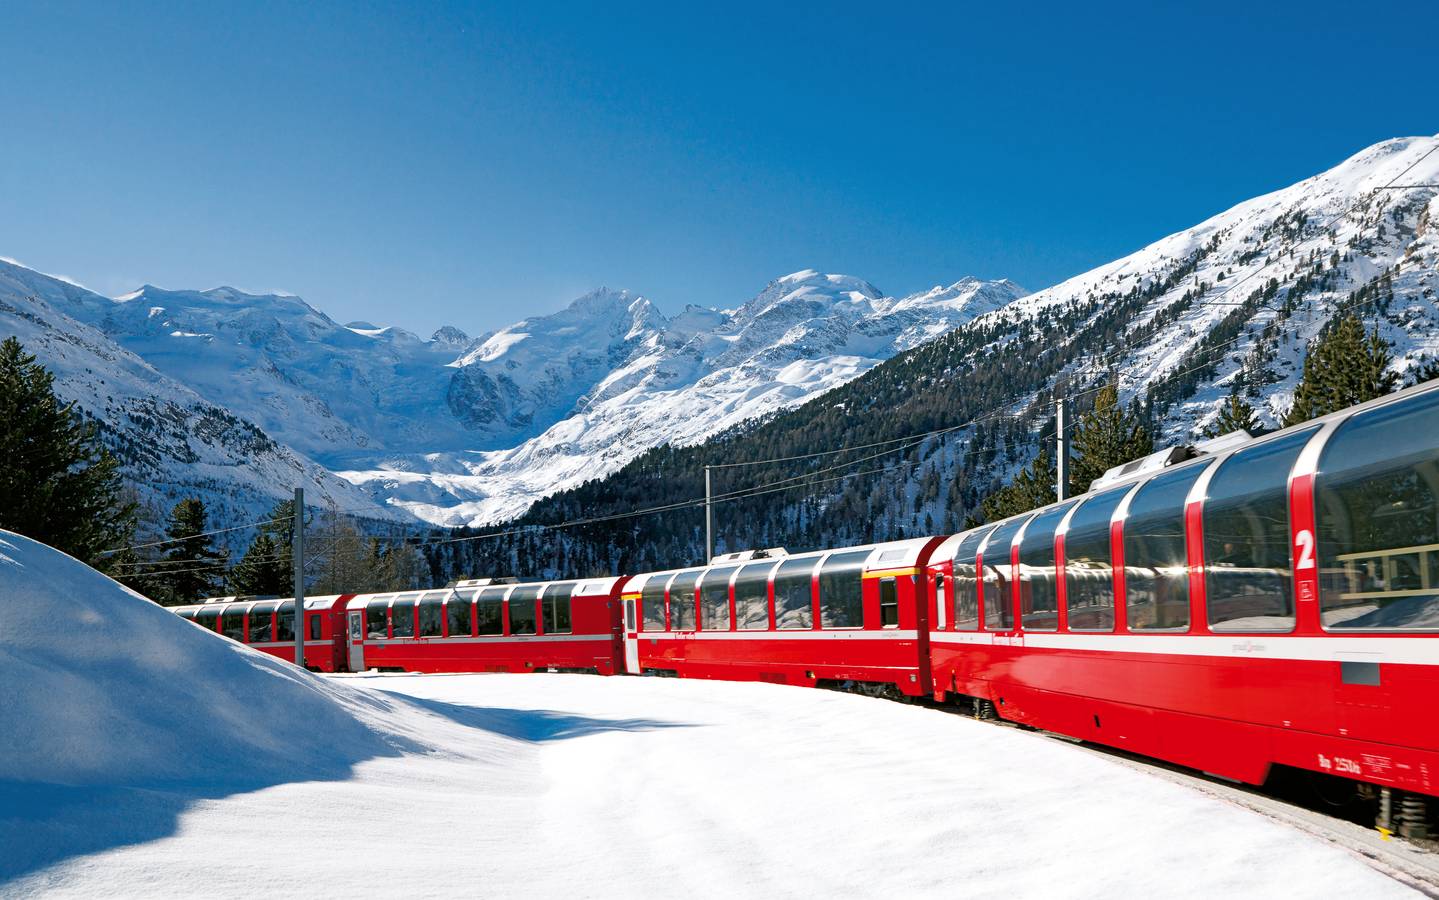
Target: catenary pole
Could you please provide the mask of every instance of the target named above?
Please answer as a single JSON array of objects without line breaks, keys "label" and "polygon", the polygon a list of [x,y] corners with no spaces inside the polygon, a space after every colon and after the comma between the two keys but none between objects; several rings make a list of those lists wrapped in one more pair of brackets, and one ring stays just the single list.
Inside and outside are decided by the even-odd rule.
[{"label": "catenary pole", "polygon": [[1069,448],[1069,442],[1066,425],[1066,400],[1062,396],[1057,398],[1056,425],[1057,448],[1056,457],[1056,499],[1061,502],[1067,498],[1067,468]]},{"label": "catenary pole", "polygon": [[294,490],[292,527],[293,587],[295,609],[294,614],[294,647],[296,664],[303,668],[305,664],[304,642],[306,631],[306,625],[304,613],[304,510],[303,487],[298,487]]},{"label": "catenary pole", "polygon": [[708,564],[714,556],[713,529],[712,474],[712,467],[706,464],[705,469],[705,544],[706,550],[704,563]]}]

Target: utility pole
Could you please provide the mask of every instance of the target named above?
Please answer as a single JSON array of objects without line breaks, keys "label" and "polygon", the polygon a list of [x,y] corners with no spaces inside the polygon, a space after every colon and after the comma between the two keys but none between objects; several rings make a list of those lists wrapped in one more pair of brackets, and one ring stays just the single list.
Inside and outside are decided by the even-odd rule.
[{"label": "utility pole", "polygon": [[706,552],[704,562],[707,566],[714,557],[713,530],[712,477],[712,469],[711,465],[705,465],[705,542]]},{"label": "utility pole", "polygon": [[1067,469],[1069,446],[1066,424],[1066,399],[1061,396],[1056,399],[1056,436],[1057,442],[1056,465],[1056,496],[1058,502],[1067,499]]},{"label": "utility pole", "polygon": [[292,529],[293,585],[295,610],[294,615],[294,640],[295,660],[297,665],[304,669],[305,665],[304,643],[306,632],[306,624],[304,612],[304,510],[303,487],[297,487],[294,492]]}]

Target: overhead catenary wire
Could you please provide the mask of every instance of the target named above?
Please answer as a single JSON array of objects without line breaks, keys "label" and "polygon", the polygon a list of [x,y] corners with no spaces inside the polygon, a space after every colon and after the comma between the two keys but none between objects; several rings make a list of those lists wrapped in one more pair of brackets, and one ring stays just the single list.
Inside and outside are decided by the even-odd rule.
[{"label": "overhead catenary wire", "polygon": [[235,526],[192,534],[181,537],[162,540],[100,551],[100,555],[106,555],[131,550],[143,549],[183,542],[194,538],[210,536],[281,523],[291,521],[295,517],[291,515],[265,521],[253,522]]}]

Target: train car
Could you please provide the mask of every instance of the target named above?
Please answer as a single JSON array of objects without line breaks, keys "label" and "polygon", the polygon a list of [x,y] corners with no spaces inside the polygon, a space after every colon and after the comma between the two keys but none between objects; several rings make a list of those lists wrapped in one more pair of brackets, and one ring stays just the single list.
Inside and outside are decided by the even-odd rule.
[{"label": "train car", "polygon": [[[205,628],[290,662],[295,662],[294,639],[294,599],[222,597],[209,599],[198,604],[173,608],[178,615]],[[305,598],[306,635],[304,642],[305,668],[315,671],[328,672],[346,671],[343,613],[348,594]]]},{"label": "train car", "polygon": [[1338,776],[1375,788],[1439,795],[1439,720],[1430,704],[1439,692],[1439,386],[1414,388],[1262,437],[1163,453],[1107,474],[1084,495],[946,539],[926,566],[931,609],[931,672],[937,698],[952,694],[1009,720],[1147,755],[1243,782],[1261,784],[1276,766]]},{"label": "train car", "polygon": [[779,551],[718,557],[709,565],[633,576],[624,585],[626,671],[633,673],[670,673],[683,677],[747,680],[799,685],[852,684],[868,692],[921,696],[932,691],[926,659],[929,634],[918,576],[929,554],[943,538],[930,538],[796,554]]},{"label": "train car", "polygon": [[454,587],[436,590],[357,595],[349,598],[345,665],[349,671],[476,672],[587,671],[607,675],[624,671],[620,629],[620,578],[600,578],[568,581],[496,584],[462,582]]}]

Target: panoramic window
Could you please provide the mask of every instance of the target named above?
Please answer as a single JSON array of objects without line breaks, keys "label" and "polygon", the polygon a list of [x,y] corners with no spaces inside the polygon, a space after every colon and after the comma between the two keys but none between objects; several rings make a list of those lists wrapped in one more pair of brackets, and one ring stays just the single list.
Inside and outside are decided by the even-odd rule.
[{"label": "panoramic window", "polygon": [[508,589],[503,587],[492,587],[481,590],[476,599],[475,614],[477,635],[503,635],[503,600]]},{"label": "panoramic window", "polygon": [[508,599],[510,630],[510,635],[532,635],[537,633],[538,622],[536,608],[541,587],[525,585],[513,589]]},{"label": "panoramic window", "polygon": [[[387,595],[371,599],[366,606],[366,639],[371,640],[383,640],[388,638],[388,606],[391,596]],[[293,630],[293,602],[291,606],[289,627]],[[293,639],[293,631],[290,638]]]},{"label": "panoramic window", "polygon": [[666,628],[665,601],[665,585],[671,576],[667,574],[648,576],[642,589],[641,610],[642,631],[651,632],[663,632]]},{"label": "panoramic window", "polygon": [[398,595],[391,607],[391,637],[396,638],[413,638],[415,634],[415,619],[416,595]]},{"label": "panoramic window", "polygon": [[692,570],[679,573],[669,586],[670,619],[670,631],[694,631],[696,619],[696,589],[702,570]]},{"label": "panoramic window", "polygon": [[700,584],[701,626],[702,630],[730,630],[730,604],[729,581],[732,575],[737,571],[737,567],[731,566],[708,570],[704,575]]},{"label": "panoramic window", "polygon": [[420,637],[438,637],[442,636],[443,604],[445,593],[441,591],[428,592],[420,598],[418,610],[419,632]]},{"label": "panoramic window", "polygon": [[987,630],[1007,630],[1013,628],[1013,599],[1010,592],[1010,584],[1012,576],[1011,549],[1013,540],[1029,516],[1022,516],[997,526],[983,550],[983,562],[982,585],[985,625]]},{"label": "panoramic window", "polygon": [[1086,498],[1071,518],[1064,540],[1067,628],[1072,631],[1113,631],[1115,600],[1112,557],[1111,522],[1114,513],[1130,488],[1124,487]]},{"label": "panoramic window", "polygon": [[1021,623],[1026,630],[1041,631],[1052,631],[1058,628],[1058,610],[1057,569],[1054,549],[1056,529],[1073,504],[1069,503],[1052,508],[1037,516],[1026,528],[1020,546]]},{"label": "panoramic window", "polygon": [[221,616],[220,628],[222,635],[237,641],[243,641],[245,634],[243,609],[239,607],[231,607]]},{"label": "panoramic window", "polygon": [[[1338,428],[1321,454],[1315,492],[1322,623],[1336,630],[1439,630],[1439,448],[1439,392],[1429,392],[1356,415]],[[1301,566],[1306,547],[1296,544]]]},{"label": "panoramic window", "polygon": [[251,643],[271,642],[273,636],[272,615],[276,605],[272,604],[254,607],[250,610],[247,641]]},{"label": "panoramic window", "polygon": [[275,625],[274,640],[278,642],[294,642],[294,601],[292,600],[280,604],[275,617]]},{"label": "panoramic window", "polygon": [[775,565],[772,560],[743,566],[736,578],[733,587],[737,625],[741,630],[765,630],[769,628],[769,593],[768,578]]},{"label": "panoramic window", "polygon": [[552,584],[546,587],[541,603],[543,618],[543,629],[545,634],[571,634],[572,599],[576,584],[572,583]]},{"label": "panoramic window", "polygon": [[993,525],[969,532],[962,538],[956,550],[952,565],[953,574],[950,585],[951,621],[954,631],[978,631],[979,622],[978,578],[975,564],[977,551],[986,536],[993,530]]},{"label": "panoramic window", "polygon": [[208,630],[216,630],[219,617],[219,608],[203,608],[195,612],[195,622]]},{"label": "panoramic window", "polygon": [[865,563],[871,554],[868,550],[836,553],[829,556],[822,565],[819,580],[819,597],[822,628],[863,628],[863,575]]},{"label": "panoramic window", "polygon": [[472,609],[472,601],[473,593],[457,594],[451,597],[450,601],[445,605],[448,635],[452,637],[467,636],[471,635]]},{"label": "panoramic window", "polygon": [[891,576],[879,579],[879,598],[880,620],[881,628],[897,627],[899,623],[899,614],[897,584],[897,579]]},{"label": "panoramic window", "polygon": [[1189,577],[1184,525],[1186,500],[1193,485],[1203,471],[1204,465],[1194,465],[1154,476],[1138,490],[1131,502],[1123,527],[1124,569],[1128,626],[1130,630],[1186,630],[1189,625]]},{"label": "panoramic window", "polygon": [[807,629],[813,627],[813,572],[819,558],[811,556],[803,558],[788,558],[783,561],[776,572],[773,585],[776,625],[780,629]]},{"label": "panoramic window", "polygon": [[1235,453],[1222,463],[1207,488],[1203,511],[1203,531],[1207,617],[1210,627],[1215,631],[1291,630],[1295,623],[1288,509],[1288,476],[1299,454],[1317,429],[1312,428]]},{"label": "panoramic window", "polygon": [[322,627],[323,621],[321,616],[317,614],[308,615],[309,629],[308,640],[318,640],[322,639]]}]

